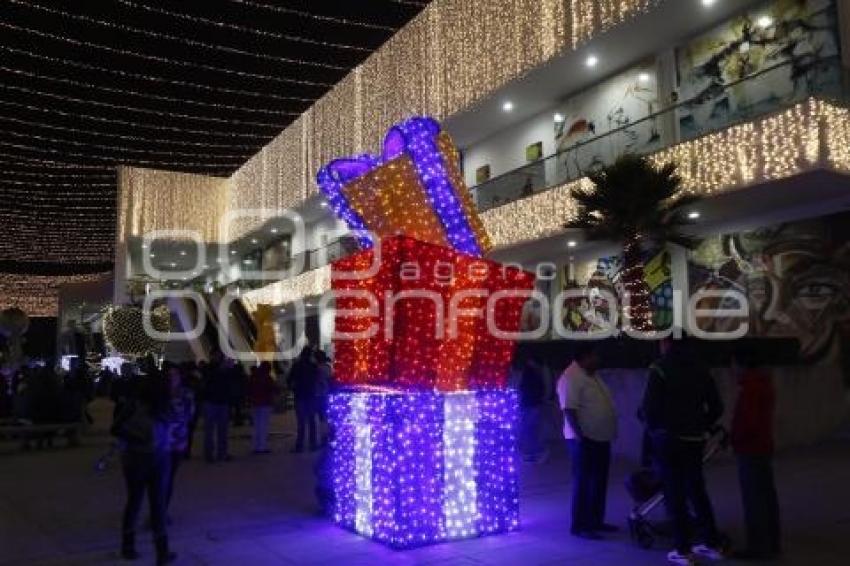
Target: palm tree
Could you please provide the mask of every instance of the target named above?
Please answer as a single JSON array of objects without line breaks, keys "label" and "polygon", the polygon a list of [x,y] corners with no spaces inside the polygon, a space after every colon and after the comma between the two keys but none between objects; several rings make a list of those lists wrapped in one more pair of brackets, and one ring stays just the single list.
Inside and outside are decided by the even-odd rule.
[{"label": "palm tree", "polygon": [[576,220],[567,223],[566,227],[583,229],[588,240],[606,240],[623,242],[623,266],[622,279],[627,298],[624,309],[624,326],[628,325],[636,330],[647,332],[654,329],[649,292],[644,279],[643,249],[650,244],[659,245],[672,242],[690,246],[693,242],[680,229],[690,223],[683,209],[699,200],[696,196],[683,194],[681,179],[676,173],[676,166],[673,162],[656,169],[646,157],[626,154],[609,166],[599,169],[587,175],[594,185],[592,189],[574,189],[571,195],[578,205]]}]

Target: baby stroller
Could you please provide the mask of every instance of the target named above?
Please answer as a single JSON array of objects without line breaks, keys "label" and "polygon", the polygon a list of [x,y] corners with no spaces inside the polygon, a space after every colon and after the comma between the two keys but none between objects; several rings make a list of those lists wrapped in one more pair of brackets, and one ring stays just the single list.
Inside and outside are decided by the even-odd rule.
[{"label": "baby stroller", "polygon": [[[649,521],[649,516],[664,500],[661,480],[657,472],[651,468],[642,468],[631,475],[626,481],[626,489],[636,503],[628,518],[628,524],[631,538],[633,542],[642,548],[648,549],[653,546],[657,538],[669,536],[667,530],[661,525],[655,525]],[[703,459],[706,463],[728,447],[729,440],[727,431],[721,427],[717,427],[711,431]]]}]

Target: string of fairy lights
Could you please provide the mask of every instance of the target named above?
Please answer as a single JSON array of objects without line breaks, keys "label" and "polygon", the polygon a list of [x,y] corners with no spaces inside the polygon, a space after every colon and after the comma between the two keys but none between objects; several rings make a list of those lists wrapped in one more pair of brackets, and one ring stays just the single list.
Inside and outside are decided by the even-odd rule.
[{"label": "string of fairy lights", "polygon": [[14,69],[0,65],[0,70],[7,72],[48,81],[55,82],[108,92],[171,102],[176,102],[192,106],[198,106],[216,109],[233,110],[248,113],[259,113],[277,115],[297,115],[299,112],[234,105],[226,103],[210,103],[188,99],[184,99],[147,92],[111,87],[78,81],[61,77],[50,76],[18,69]]},{"label": "string of fairy lights", "polygon": [[[209,224],[222,205],[293,204],[314,193],[313,173],[329,158],[374,146],[385,128],[413,110],[443,118],[487,96],[490,92],[563,50],[574,47],[653,6],[657,0],[446,0],[438,3],[392,0],[394,17],[342,9],[344,15],[278,6],[261,0],[229,0],[235,10],[249,10],[258,24],[228,18],[226,10],[215,13],[182,6],[151,6],[140,0],[118,0],[121,17],[35,1],[7,0],[13,8],[0,17],[5,57],[0,71],[9,76],[0,89],[0,122],[8,125],[0,142],[0,163],[11,182],[0,187],[23,187],[22,181],[50,184],[66,222],[57,222],[58,216],[0,206],[0,218],[16,222],[13,238],[0,244],[4,256],[14,261],[40,260],[67,263],[111,260],[111,244],[104,243],[115,230],[114,210],[93,211],[87,196],[74,207],[77,186],[100,190],[122,204],[118,214],[139,225]],[[185,200],[171,198],[166,181],[155,200],[130,201],[100,183],[120,164],[230,177],[224,194],[180,214],[171,205]],[[358,67],[354,65],[409,19],[418,16]],[[303,47],[289,52],[262,48],[265,41]],[[274,18],[298,21],[297,27],[270,25]],[[40,195],[31,204],[46,211],[50,200]],[[159,44],[178,46],[179,57],[167,53]],[[137,23],[160,19],[163,27]],[[293,122],[305,104],[316,103]],[[147,14],[144,19],[126,17],[132,12]],[[54,176],[39,178],[39,170]]]}]

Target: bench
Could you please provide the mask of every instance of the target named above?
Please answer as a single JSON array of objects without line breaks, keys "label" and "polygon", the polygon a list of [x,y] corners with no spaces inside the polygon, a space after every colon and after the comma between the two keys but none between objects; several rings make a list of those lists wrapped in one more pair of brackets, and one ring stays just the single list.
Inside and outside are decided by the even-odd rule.
[{"label": "bench", "polygon": [[31,449],[34,440],[36,448],[40,449],[45,446],[52,447],[53,439],[57,436],[63,436],[66,440],[69,447],[78,445],[80,432],[82,427],[82,423],[44,423],[36,424],[26,421],[17,421],[9,425],[8,421],[0,426],[0,440],[20,440],[22,449],[27,450]]}]

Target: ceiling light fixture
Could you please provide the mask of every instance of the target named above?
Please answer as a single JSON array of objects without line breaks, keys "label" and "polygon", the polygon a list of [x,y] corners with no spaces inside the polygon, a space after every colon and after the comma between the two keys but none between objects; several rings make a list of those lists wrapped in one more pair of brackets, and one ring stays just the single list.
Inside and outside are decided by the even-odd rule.
[{"label": "ceiling light fixture", "polygon": [[505,101],[502,106],[502,110],[505,112],[510,112],[514,109],[514,105],[513,102],[509,101]]},{"label": "ceiling light fixture", "polygon": [[693,211],[688,213],[687,217],[689,218],[687,219],[695,220],[700,218],[701,217],[701,213],[697,211]]},{"label": "ceiling light fixture", "polygon": [[597,66],[599,62],[599,58],[595,55],[589,55],[585,63],[588,68],[593,68]]},{"label": "ceiling light fixture", "polygon": [[765,15],[758,18],[757,23],[758,27],[762,29],[766,29],[771,27],[774,23],[773,18],[767,15]]},{"label": "ceiling light fixture", "polygon": [[706,7],[710,7],[714,5],[716,2],[716,0],[702,0],[702,5]]},{"label": "ceiling light fixture", "polygon": [[567,244],[569,248],[573,248],[577,247],[578,243],[574,240],[570,240]]},{"label": "ceiling light fixture", "polygon": [[560,113],[555,113],[554,116],[554,122],[557,123],[562,123],[566,120],[565,119],[564,115]]},{"label": "ceiling light fixture", "polygon": [[642,83],[646,83],[650,81],[651,77],[649,73],[645,72],[641,72],[638,76],[638,80]]}]

